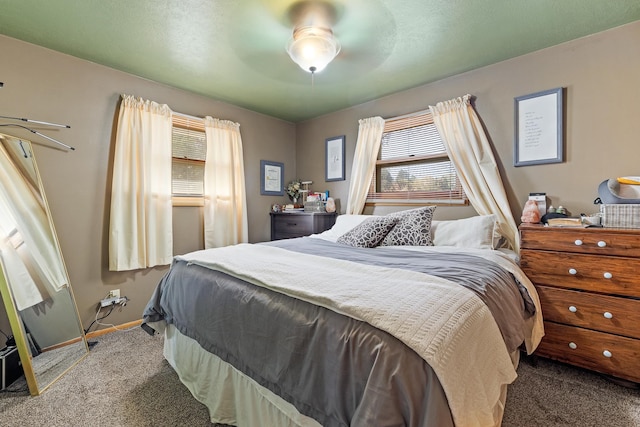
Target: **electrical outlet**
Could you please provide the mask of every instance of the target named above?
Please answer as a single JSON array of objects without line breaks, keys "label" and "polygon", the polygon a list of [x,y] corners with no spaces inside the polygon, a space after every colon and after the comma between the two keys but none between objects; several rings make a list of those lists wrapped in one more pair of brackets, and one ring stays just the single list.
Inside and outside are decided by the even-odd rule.
[{"label": "electrical outlet", "polygon": [[110,291],[108,297],[106,298],[120,298],[120,291],[119,289],[115,289]]},{"label": "electrical outlet", "polygon": [[109,297],[105,298],[100,301],[101,308],[108,307],[114,305],[120,305],[125,306],[129,299],[125,296],[121,297]]},{"label": "electrical outlet", "polygon": [[108,297],[104,299],[103,299],[100,301],[101,307],[107,307],[117,303],[115,302],[120,298],[116,297]]}]

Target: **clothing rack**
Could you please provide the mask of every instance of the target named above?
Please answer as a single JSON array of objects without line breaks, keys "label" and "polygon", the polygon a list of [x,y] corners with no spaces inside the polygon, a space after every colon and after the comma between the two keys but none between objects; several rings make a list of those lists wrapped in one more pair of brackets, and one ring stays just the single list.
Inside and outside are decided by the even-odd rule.
[{"label": "clothing rack", "polygon": [[[75,150],[75,148],[61,142],[56,139],[41,133],[29,127],[20,124],[14,123],[1,123],[0,126],[3,127],[19,127],[48,140],[62,146],[67,149]],[[66,128],[70,128],[70,126],[61,124],[24,118],[17,117],[5,116],[0,115],[0,119],[20,121],[24,122],[56,127]]]}]

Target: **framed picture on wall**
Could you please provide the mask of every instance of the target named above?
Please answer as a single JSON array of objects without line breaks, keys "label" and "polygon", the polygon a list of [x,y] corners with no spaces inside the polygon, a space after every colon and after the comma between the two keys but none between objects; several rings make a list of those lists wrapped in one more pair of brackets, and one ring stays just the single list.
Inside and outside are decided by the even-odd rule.
[{"label": "framed picture on wall", "polygon": [[261,172],[260,179],[260,194],[265,195],[280,196],[284,195],[284,188],[283,184],[284,178],[284,164],[280,162],[261,160],[260,163]]},{"label": "framed picture on wall", "polygon": [[345,180],[345,136],[336,136],[338,137],[327,138],[325,142],[325,182]]},{"label": "framed picture on wall", "polygon": [[559,163],[564,161],[563,88],[561,87],[514,98],[515,100],[515,133],[514,166],[522,166],[552,163]]}]

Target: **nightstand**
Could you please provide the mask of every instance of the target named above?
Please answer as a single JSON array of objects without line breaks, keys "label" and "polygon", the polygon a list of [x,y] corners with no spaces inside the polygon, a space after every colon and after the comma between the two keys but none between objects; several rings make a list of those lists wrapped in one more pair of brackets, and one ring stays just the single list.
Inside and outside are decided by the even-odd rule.
[{"label": "nightstand", "polygon": [[534,284],[540,297],[545,329],[545,335],[535,354],[635,382],[640,382],[640,278],[640,229],[546,227],[539,225],[522,224],[520,228],[521,244],[521,268]]},{"label": "nightstand", "polygon": [[295,211],[291,212],[271,212],[271,240],[278,240],[306,236],[312,234],[320,233],[332,227],[336,220],[336,213]]}]

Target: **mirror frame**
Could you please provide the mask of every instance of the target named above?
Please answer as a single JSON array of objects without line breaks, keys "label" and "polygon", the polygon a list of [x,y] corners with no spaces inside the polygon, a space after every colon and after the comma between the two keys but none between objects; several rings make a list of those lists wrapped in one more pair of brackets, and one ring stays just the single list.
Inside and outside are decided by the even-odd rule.
[{"label": "mirror frame", "polygon": [[26,334],[21,320],[14,303],[13,296],[6,280],[3,268],[0,268],[0,294],[3,300],[10,326],[15,340],[22,366],[25,378],[31,395],[36,396],[40,394],[37,382],[31,361],[31,355],[26,342]]},{"label": "mirror frame", "polygon": [[63,370],[48,383],[39,385],[32,362],[32,355],[27,340],[27,336],[24,324],[17,309],[13,295],[4,271],[4,266],[0,262],[0,292],[16,344],[25,377],[31,396],[37,396],[41,394],[89,354],[89,348],[85,332],[79,314],[70,282],[70,278],[68,273],[51,214],[33,149],[32,141],[10,135],[0,133],[0,137],[15,139],[29,143],[30,153],[38,184],[54,242],[58,250],[68,284],[66,288],[70,296],[79,331],[78,341],[83,341],[84,353]]}]

